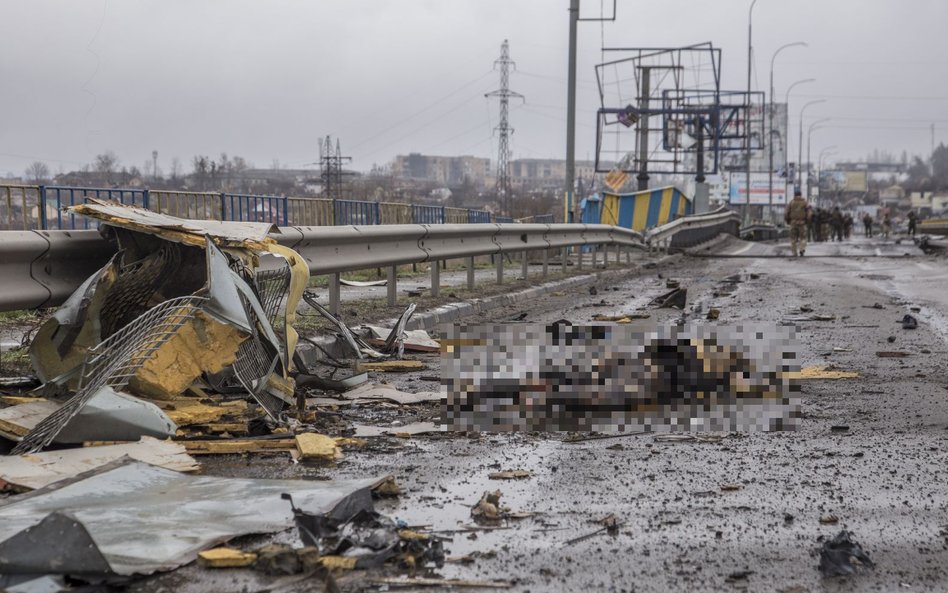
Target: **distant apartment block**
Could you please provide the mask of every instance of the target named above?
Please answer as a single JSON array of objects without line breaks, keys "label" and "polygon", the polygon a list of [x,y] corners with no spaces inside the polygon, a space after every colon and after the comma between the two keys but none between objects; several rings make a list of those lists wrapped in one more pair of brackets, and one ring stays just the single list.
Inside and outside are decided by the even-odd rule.
[{"label": "distant apartment block", "polygon": [[[527,158],[511,160],[511,176],[512,184],[516,187],[545,188],[560,188],[566,180],[566,160],[554,159],[546,159]],[[576,161],[575,168],[577,178],[591,179],[595,172],[595,163],[591,161]]]},{"label": "distant apartment block", "polygon": [[392,174],[397,178],[406,180],[430,182],[447,186],[458,185],[464,182],[465,178],[477,185],[486,185],[490,178],[490,159],[471,156],[435,156],[412,153],[408,155],[397,155],[392,165]]}]

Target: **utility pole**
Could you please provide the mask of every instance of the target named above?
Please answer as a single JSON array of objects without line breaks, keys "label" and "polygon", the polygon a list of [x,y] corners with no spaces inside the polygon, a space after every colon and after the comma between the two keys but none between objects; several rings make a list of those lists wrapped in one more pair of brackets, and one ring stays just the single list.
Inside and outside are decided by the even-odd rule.
[{"label": "utility pole", "polygon": [[747,116],[745,128],[746,128],[746,165],[745,169],[746,177],[745,181],[746,197],[742,219],[746,225],[748,221],[750,200],[751,196],[751,132],[750,128],[752,104],[751,88],[752,62],[752,13],[757,0],[752,0],[748,13],[748,55],[747,78]]},{"label": "utility pole", "polygon": [[652,68],[648,66],[640,67],[641,75],[641,96],[639,99],[639,107],[642,111],[640,118],[638,129],[638,149],[639,153],[638,158],[638,165],[639,171],[636,178],[638,182],[637,187],[638,191],[643,191],[648,189],[648,156],[649,148],[648,144],[649,128],[649,116],[648,116],[650,88],[650,73]]},{"label": "utility pole", "polygon": [[566,151],[565,191],[564,198],[565,222],[572,222],[576,212],[576,207],[574,197],[575,163],[575,131],[576,97],[577,41],[577,26],[579,21],[615,21],[617,0],[613,0],[612,13],[611,18],[602,15],[598,18],[580,18],[580,0],[570,0],[569,9],[569,36],[567,90],[567,128]]},{"label": "utility pole", "polygon": [[324,140],[319,142],[319,159],[321,175],[321,179],[323,186],[323,194],[330,199],[338,199],[342,197],[342,191],[343,163],[351,162],[352,158],[343,156],[338,138],[336,142],[335,149],[333,149],[331,137],[327,135]]},{"label": "utility pole", "polygon": [[508,121],[508,106],[510,97],[524,99],[523,95],[509,90],[509,72],[511,68],[515,68],[515,62],[510,59],[508,40],[505,39],[501,46],[501,54],[499,59],[495,60],[494,65],[500,72],[500,89],[486,94],[485,97],[498,97],[500,105],[499,125],[494,129],[498,132],[498,158],[496,187],[505,215],[510,215],[510,208],[509,199],[510,189],[509,136],[514,132]]}]

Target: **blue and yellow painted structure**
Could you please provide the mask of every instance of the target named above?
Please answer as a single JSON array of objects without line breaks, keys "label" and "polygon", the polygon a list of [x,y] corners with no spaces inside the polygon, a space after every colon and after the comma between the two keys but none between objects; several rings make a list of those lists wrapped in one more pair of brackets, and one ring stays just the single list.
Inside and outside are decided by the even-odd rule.
[{"label": "blue and yellow painted structure", "polygon": [[597,200],[584,200],[583,222],[607,224],[643,231],[669,222],[693,212],[693,202],[674,185],[637,192],[622,194],[604,192],[600,197],[598,205],[593,203]]}]

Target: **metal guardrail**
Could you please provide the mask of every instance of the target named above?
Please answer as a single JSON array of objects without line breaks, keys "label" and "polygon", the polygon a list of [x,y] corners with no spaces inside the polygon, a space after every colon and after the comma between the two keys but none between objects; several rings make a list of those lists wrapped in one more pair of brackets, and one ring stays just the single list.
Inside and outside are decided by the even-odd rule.
[{"label": "metal guardrail", "polygon": [[[565,224],[490,224],[377,225],[314,227],[285,226],[270,236],[281,244],[293,248],[305,259],[312,275],[330,275],[330,309],[337,310],[339,298],[339,273],[374,268],[389,268],[389,302],[395,301],[395,266],[468,258],[468,287],[474,287],[474,258],[478,256],[497,256],[534,251],[542,251],[545,277],[548,251],[552,249],[564,249],[584,245],[614,246],[616,263],[623,248],[638,248],[643,247],[643,236],[633,230],[605,225]],[[105,264],[114,253],[114,247],[95,230],[74,231],[8,231],[0,234],[0,272],[4,279],[4,287],[0,294],[0,310],[36,309],[61,305],[89,276]],[[432,295],[438,293],[440,265],[432,265]],[[495,257],[499,283],[503,280],[504,257]],[[608,260],[608,250],[604,250],[604,260]]]},{"label": "metal guardrail", "polygon": [[918,224],[918,233],[942,236],[948,235],[948,218],[940,218],[936,219],[929,219],[922,221]]},{"label": "metal guardrail", "polygon": [[680,250],[700,244],[712,239],[723,233],[739,236],[741,219],[739,214],[723,207],[713,212],[683,217],[648,231],[645,236],[645,240],[650,248],[659,248],[669,251]]}]

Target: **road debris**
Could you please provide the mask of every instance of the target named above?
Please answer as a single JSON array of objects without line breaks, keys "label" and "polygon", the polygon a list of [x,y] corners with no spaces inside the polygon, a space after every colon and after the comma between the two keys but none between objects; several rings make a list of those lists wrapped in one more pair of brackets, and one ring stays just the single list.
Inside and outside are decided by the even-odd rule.
[{"label": "road debris", "polygon": [[[15,454],[39,451],[73,431],[88,430],[81,440],[136,440],[142,435],[163,436],[174,434],[175,427],[153,406],[137,398],[171,400],[206,381],[219,391],[238,389],[255,400],[273,420],[278,420],[285,404],[292,403],[291,358],[299,338],[293,326],[296,306],[310,274],[302,257],[267,236],[275,227],[268,223],[246,223],[187,220],[91,197],[84,204],[69,208],[70,213],[88,216],[104,224],[103,233],[118,245],[118,253],[101,269],[86,280],[54,315],[39,328],[30,346],[30,356],[44,393],[70,396],[62,406],[35,425],[15,448]],[[108,433],[124,426],[125,436]]]},{"label": "road debris", "polygon": [[569,546],[586,540],[598,535],[605,533],[614,537],[618,535],[620,526],[625,523],[619,521],[615,515],[611,514],[596,522],[602,525],[601,528],[577,537],[562,542],[561,547]]},{"label": "road debris", "polygon": [[353,371],[358,372],[374,371],[381,372],[404,372],[422,370],[426,369],[427,365],[423,362],[418,360],[385,360],[387,361],[364,362],[358,361],[353,364]]},{"label": "road debris", "polygon": [[902,328],[906,330],[913,330],[917,329],[918,325],[918,321],[913,315],[905,314],[901,321]]},{"label": "road debris", "polygon": [[796,376],[797,379],[804,380],[833,380],[859,378],[859,372],[838,370],[832,365],[818,365],[814,366],[803,367]]},{"label": "road debris", "polygon": [[139,442],[126,444],[56,450],[26,455],[0,457],[0,480],[18,489],[25,490],[42,488],[63,479],[70,478],[125,457],[178,472],[195,472],[201,467],[187,452],[184,444],[144,437]]},{"label": "road debris", "polygon": [[682,310],[686,307],[687,295],[687,288],[679,287],[656,297],[650,301],[650,305],[660,308],[676,308]]},{"label": "road debris", "polygon": [[428,578],[406,578],[393,577],[389,578],[377,578],[369,579],[369,582],[392,587],[443,587],[447,588],[458,587],[487,588],[509,588],[513,586],[511,582],[499,580],[446,579]]},{"label": "road debris", "polygon": [[304,433],[295,435],[295,441],[300,459],[303,461],[335,461],[343,457],[341,450],[334,439],[326,435],[314,433]]},{"label": "road debris", "polygon": [[250,566],[257,560],[257,554],[227,547],[221,547],[203,551],[198,554],[198,559],[201,565],[210,568],[236,568]]},{"label": "road debris", "polygon": [[373,401],[385,400],[404,405],[440,401],[445,398],[442,393],[429,391],[413,393],[405,392],[385,383],[367,383],[337,395],[342,399],[361,403]]},{"label": "road debris", "polygon": [[507,507],[501,506],[500,501],[502,493],[499,489],[493,492],[485,491],[478,502],[472,507],[471,516],[478,523],[485,522],[490,523],[499,522],[511,510]]},{"label": "road debris", "polygon": [[862,549],[860,545],[852,540],[852,533],[844,530],[831,539],[824,542],[820,552],[819,568],[822,574],[826,578],[851,575],[856,573],[858,566],[872,567],[873,563],[866,552]]},{"label": "road debris", "polygon": [[378,287],[387,285],[387,279],[383,279],[371,281],[362,281],[350,280],[342,278],[341,277],[339,281],[341,285],[353,287]]},{"label": "road debris", "polygon": [[716,307],[710,307],[706,315],[706,320],[718,320],[720,316],[720,309]]},{"label": "road debris", "polygon": [[[188,475],[134,461],[120,461],[35,491],[7,499],[0,507],[0,573],[69,574],[148,574],[171,569],[194,560],[200,552],[239,535],[275,532],[294,526],[291,507],[279,501],[284,492],[305,503],[307,512],[324,514],[335,508],[347,508],[353,513],[371,503],[370,490],[380,479],[372,479],[343,482],[243,479]],[[76,559],[80,566],[70,565],[59,552],[63,546],[86,556]],[[102,504],[102,492],[109,492],[107,506]]]},{"label": "road debris", "polygon": [[908,352],[900,351],[877,351],[875,356],[882,358],[904,358],[912,355]]},{"label": "road debris", "polygon": [[364,506],[355,512],[342,517],[336,512],[312,513],[299,508],[295,505],[291,496],[285,496],[293,508],[294,518],[301,539],[305,545],[314,547],[326,556],[336,557],[341,556],[355,560],[350,567],[363,569],[377,567],[391,560],[413,575],[416,570],[432,567],[442,568],[446,559],[441,539],[421,532],[400,528],[397,522],[373,510],[370,499]]},{"label": "road debris", "polygon": [[532,473],[529,471],[521,469],[517,469],[515,470],[505,470],[497,472],[493,472],[488,475],[488,479],[503,480],[508,480],[523,479],[531,477]]}]

